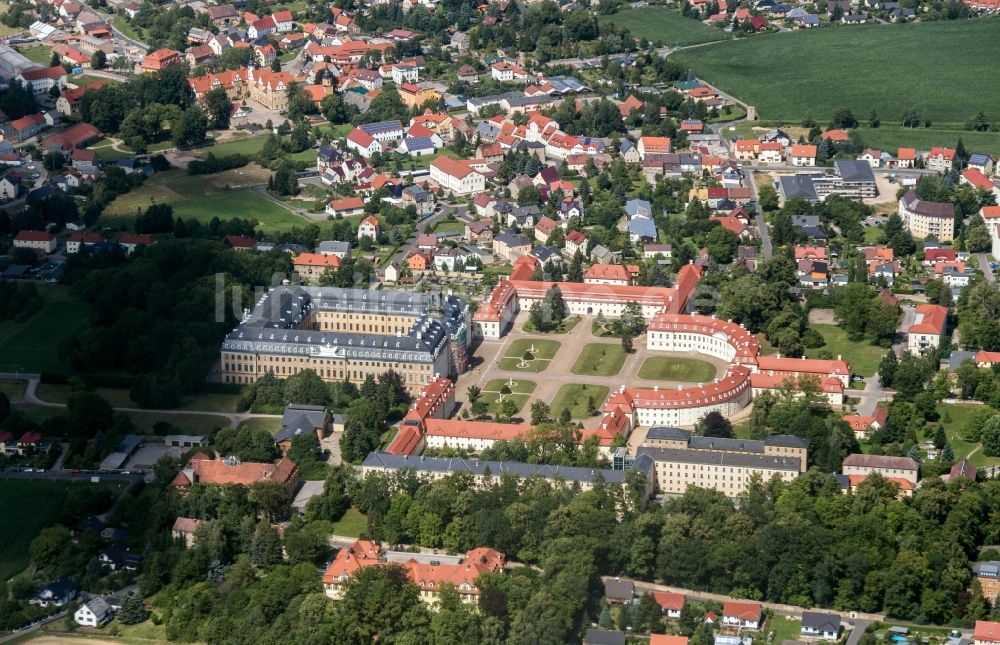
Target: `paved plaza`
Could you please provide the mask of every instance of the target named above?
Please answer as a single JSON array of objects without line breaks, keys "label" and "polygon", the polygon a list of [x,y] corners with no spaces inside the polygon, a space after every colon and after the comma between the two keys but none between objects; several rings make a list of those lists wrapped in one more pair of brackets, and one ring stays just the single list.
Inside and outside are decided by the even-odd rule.
[{"label": "paved plaza", "polygon": [[[463,407],[467,405],[467,388],[474,385],[486,390],[485,384],[496,379],[533,380],[537,385],[517,416],[527,420],[530,415],[530,406],[536,400],[542,400],[551,405],[561,387],[568,384],[603,385],[613,391],[622,386],[651,388],[658,385],[662,388],[694,385],[689,382],[664,381],[643,379],[638,375],[643,362],[651,356],[680,356],[697,359],[714,365],[717,378],[728,366],[727,362],[697,353],[672,353],[647,350],[645,334],[635,339],[633,352],[626,356],[624,365],[616,375],[608,376],[578,375],[571,371],[586,345],[601,343],[620,347],[620,339],[596,336],[591,332],[595,316],[584,316],[569,332],[562,334],[524,333],[523,326],[528,319],[528,312],[521,311],[507,334],[499,341],[483,340],[475,350],[474,368],[458,377],[456,397]],[[503,360],[515,343],[523,339],[529,341],[542,341],[535,346],[540,347],[547,341],[555,341],[561,344],[553,357],[542,370],[538,371],[538,363],[523,369],[501,369],[502,361],[507,367],[516,366],[520,361]],[[600,416],[580,420],[587,429],[599,425]],[[519,358],[525,343],[518,343]]]}]

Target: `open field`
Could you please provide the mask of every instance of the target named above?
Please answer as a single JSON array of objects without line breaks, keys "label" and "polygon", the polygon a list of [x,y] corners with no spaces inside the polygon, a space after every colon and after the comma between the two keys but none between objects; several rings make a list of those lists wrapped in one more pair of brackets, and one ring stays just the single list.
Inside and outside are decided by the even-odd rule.
[{"label": "open field", "polygon": [[216,428],[228,426],[228,421],[222,417],[194,414],[173,414],[153,412],[127,412],[129,417],[140,434],[156,434],[154,426],[161,421],[174,427],[163,434],[183,434],[206,435]]},{"label": "open field", "polygon": [[333,524],[333,534],[350,537],[360,537],[367,527],[367,521],[366,516],[353,506],[348,509],[343,517]]},{"label": "open field", "polygon": [[[482,389],[482,398],[487,402],[489,414],[494,415],[498,413],[500,405],[498,401],[501,389],[506,385],[511,390],[511,394],[505,396],[505,400],[509,399],[514,401],[518,407],[518,412],[523,412],[523,407],[536,387],[536,383],[530,380],[520,379],[492,379]],[[513,380],[513,385],[509,385],[509,380]]]},{"label": "open field", "polygon": [[18,401],[22,397],[25,387],[25,381],[17,380],[0,380],[0,392],[6,395],[9,401],[14,402]]},{"label": "open field", "polygon": [[273,435],[277,433],[280,428],[280,418],[252,418],[244,421],[239,424],[239,429],[247,430],[254,429],[261,429],[265,430]]},{"label": "open field", "polygon": [[47,67],[50,63],[52,54],[51,47],[42,45],[38,45],[17,50],[28,59],[40,65]]},{"label": "open field", "polygon": [[640,368],[638,375],[641,379],[705,383],[714,380],[718,370],[712,364],[702,360],[680,357],[673,357],[653,356],[645,360]]},{"label": "open field", "polygon": [[799,640],[801,629],[801,621],[783,616],[774,615],[768,621],[766,627],[766,631],[773,632],[773,636],[771,642],[781,643],[785,640]]},{"label": "open field", "polygon": [[9,321],[0,322],[0,371],[47,372],[59,373],[65,371],[65,365],[58,358],[57,354],[60,343],[74,335],[84,324],[88,316],[87,307],[71,296],[68,288],[63,286],[38,284],[38,289],[45,301],[42,309],[27,320],[20,323]]},{"label": "open field", "polygon": [[626,356],[624,350],[620,344],[599,343],[593,343],[585,345],[571,369],[573,374],[596,376],[612,376],[618,373],[624,364]]},{"label": "open field", "polygon": [[234,187],[247,187],[266,183],[269,172],[255,165],[245,167],[210,175],[190,176],[179,170],[171,170],[154,175],[140,188],[117,198],[106,209],[101,221],[110,224],[123,224],[135,217],[137,210],[143,210],[156,203],[168,203],[173,207],[175,217],[192,218],[207,224],[214,216],[223,219],[237,217],[254,219],[265,232],[283,232],[297,226],[308,225],[310,221],[258,195],[247,188],[229,188]]},{"label": "open field", "polygon": [[553,400],[550,407],[552,418],[558,418],[561,414],[563,409],[568,408],[573,419],[585,419],[592,416],[591,409],[598,410],[607,397],[609,390],[607,386],[580,384],[568,384],[562,386]]},{"label": "open field", "polygon": [[62,514],[67,491],[71,486],[90,486],[90,483],[72,483],[37,480],[0,480],[0,524],[3,528],[4,539],[0,541],[0,580],[6,580],[23,569],[29,562],[28,548],[31,542],[43,528],[57,521]]},{"label": "open field", "polygon": [[726,35],[722,30],[709,27],[696,20],[687,18],[675,11],[661,7],[644,7],[636,9],[627,9],[612,15],[599,17],[599,23],[611,23],[619,27],[628,29],[634,37],[643,37],[652,42],[660,42],[666,45],[676,46],[711,42],[724,39]]},{"label": "open field", "polygon": [[[240,396],[233,394],[212,394],[197,394],[185,397],[176,409],[215,412],[235,412]],[[65,403],[71,391],[70,385],[47,384],[43,383],[38,386],[37,395],[41,400],[52,403]],[[97,387],[92,391],[104,398],[115,407],[136,407],[135,403],[131,400],[128,389]]]},{"label": "open field", "polygon": [[811,358],[816,358],[821,351],[829,351],[835,359],[839,355],[850,364],[852,373],[868,376],[874,375],[885,349],[871,345],[866,342],[855,342],[848,339],[846,331],[834,325],[820,324],[814,324],[810,326],[823,336],[825,343],[821,348],[806,350],[806,355]]},{"label": "open field", "polygon": [[[560,341],[537,339],[520,339],[513,342],[498,365],[504,370],[539,372],[544,370],[561,346]],[[532,354],[533,358],[527,367],[519,367],[520,362],[525,353],[530,351],[532,347],[536,350]]]},{"label": "open field", "polygon": [[[960,123],[982,108],[994,120],[999,117],[995,108],[1000,101],[1000,85],[979,82],[996,74],[995,61],[1000,54],[1000,18],[982,19],[899,25],[870,25],[768,34],[713,44],[673,54],[670,59],[682,66],[692,68],[699,77],[758,109],[761,119],[799,121],[810,111],[818,122],[826,122],[838,107],[848,106],[859,120],[866,119],[874,107],[886,123],[897,120],[907,107],[927,115],[933,122]],[[966,51],[970,42],[979,44],[978,55],[970,60]],[[934,79],[923,83],[914,83],[913,78]]]}]

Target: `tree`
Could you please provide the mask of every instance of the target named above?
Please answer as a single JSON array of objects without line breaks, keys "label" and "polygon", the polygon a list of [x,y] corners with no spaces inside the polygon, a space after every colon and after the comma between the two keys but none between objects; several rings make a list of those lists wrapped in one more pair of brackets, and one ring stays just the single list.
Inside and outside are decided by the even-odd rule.
[{"label": "tree", "polygon": [[124,625],[133,625],[141,623],[148,619],[150,613],[146,610],[143,597],[137,593],[132,592],[124,595],[121,600],[121,607],[117,615],[118,621]]},{"label": "tree", "polygon": [[850,109],[846,107],[841,107],[835,111],[831,121],[831,126],[835,128],[847,129],[856,128],[858,125],[858,121],[853,115]]},{"label": "tree", "polygon": [[209,123],[212,128],[223,130],[229,128],[233,105],[226,91],[223,87],[217,87],[206,93],[203,98],[203,102]]},{"label": "tree", "polygon": [[877,111],[873,108],[870,115],[869,120],[869,127],[874,129],[880,127],[880,119]]},{"label": "tree", "polygon": [[41,568],[46,568],[54,565],[65,553],[70,546],[71,538],[70,531],[61,524],[44,528],[30,544],[29,553],[32,561]]},{"label": "tree", "polygon": [[259,567],[269,567],[282,561],[282,547],[280,538],[275,528],[265,521],[261,520],[255,528],[250,547],[250,560],[253,565]]},{"label": "tree", "polygon": [[475,385],[473,385],[468,388],[467,392],[467,396],[470,403],[471,404],[475,403],[481,396],[481,388]]},{"label": "tree", "polygon": [[531,406],[531,424],[538,425],[549,422],[551,420],[550,415],[550,406],[540,399],[533,402]]},{"label": "tree", "polygon": [[984,454],[988,456],[1000,456],[1000,415],[995,415],[989,419],[983,427],[981,434],[981,439]]},{"label": "tree", "polygon": [[345,460],[352,463],[358,463],[378,445],[380,437],[385,428],[385,411],[377,409],[375,401],[365,398],[360,398],[350,407],[346,414],[345,430],[340,440],[342,454]]},{"label": "tree", "polygon": [[91,65],[93,69],[97,69],[99,70],[105,67],[107,58],[105,52],[99,49],[94,52],[91,58]]},{"label": "tree", "polygon": [[330,405],[331,401],[330,391],[326,383],[311,369],[304,369],[286,379],[284,385],[284,398],[289,403],[296,403],[310,405]]},{"label": "tree", "polygon": [[883,355],[878,368],[879,381],[883,387],[892,387],[893,380],[898,364],[898,360],[894,351],[890,350]]},{"label": "tree", "polygon": [[70,393],[67,399],[67,410],[70,422],[70,426],[74,435],[83,438],[92,438],[99,432],[110,428],[113,421],[114,411],[109,402],[93,392],[78,390]]},{"label": "tree", "polygon": [[935,431],[933,438],[933,442],[935,447],[942,450],[947,442],[947,439],[943,425],[938,425]]},{"label": "tree", "polygon": [[183,111],[171,124],[171,140],[177,147],[188,147],[202,142],[205,138],[208,126],[208,121],[203,110],[196,104]]},{"label": "tree", "polygon": [[496,415],[496,421],[503,423],[507,423],[512,422],[513,415],[517,414],[519,407],[513,399],[509,398],[505,398],[499,405],[499,408]]},{"label": "tree", "polygon": [[705,415],[698,423],[696,427],[696,431],[703,436],[709,437],[726,438],[734,438],[731,423],[717,411],[712,411]]}]

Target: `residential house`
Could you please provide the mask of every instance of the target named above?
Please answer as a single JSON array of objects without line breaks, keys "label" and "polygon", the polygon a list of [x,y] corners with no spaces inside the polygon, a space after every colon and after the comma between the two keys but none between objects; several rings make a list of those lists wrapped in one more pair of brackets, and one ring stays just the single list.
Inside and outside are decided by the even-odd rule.
[{"label": "residential house", "polygon": [[373,240],[377,239],[380,232],[380,225],[378,219],[373,215],[369,215],[360,222],[358,230],[358,239],[368,236]]},{"label": "residential house", "polygon": [[[290,403],[284,409],[279,430],[274,437],[274,443],[281,451],[283,455],[287,455],[294,439],[299,436],[313,434],[320,442],[324,439],[329,431],[332,418],[331,414],[326,410],[325,406]],[[341,419],[340,430],[343,431],[343,423]]]},{"label": "residential house", "polygon": [[399,262],[393,259],[384,269],[383,274],[383,281],[389,283],[398,283],[402,275],[402,268]]},{"label": "residential house", "polygon": [[608,578],[604,583],[604,596],[609,604],[626,605],[631,604],[636,595],[635,583],[631,580],[623,580],[619,578]]},{"label": "residential house", "polygon": [[955,150],[941,147],[933,147],[925,158],[925,167],[931,170],[943,173],[949,172],[952,168],[955,157]]},{"label": "residential house", "polygon": [[341,258],[335,255],[323,255],[315,253],[300,253],[293,258],[293,268],[300,276],[304,280],[317,283],[329,269],[338,269],[341,265]]},{"label": "residential house", "polygon": [[642,136],[639,139],[636,147],[641,159],[646,159],[648,155],[667,154],[671,153],[671,139],[667,137]]},{"label": "residential house", "polygon": [[836,641],[839,639],[841,630],[841,619],[839,615],[812,611],[804,611],[802,614],[800,630],[800,637],[804,640],[813,640]]},{"label": "residential house", "polygon": [[321,241],[317,246],[316,253],[327,256],[336,256],[342,260],[350,256],[351,247],[349,242],[343,241]]},{"label": "residential house", "polygon": [[918,156],[916,149],[912,148],[898,148],[896,159],[896,167],[902,169],[911,168],[915,167]]},{"label": "residential house", "polygon": [[180,64],[183,60],[180,53],[174,50],[164,48],[155,51],[147,55],[140,64],[141,71],[148,73],[158,72],[171,65]]},{"label": "residential house", "polygon": [[591,284],[605,284],[627,286],[632,285],[632,274],[627,267],[619,264],[594,264],[584,273],[584,283]]},{"label": "residential house", "polygon": [[565,254],[571,258],[578,252],[583,255],[587,254],[588,239],[584,233],[574,230],[566,234],[564,249]]},{"label": "residential house", "polygon": [[762,607],[759,603],[732,601],[724,602],[722,623],[724,627],[734,628],[740,630],[756,630],[760,629],[762,622]]},{"label": "residential house", "polygon": [[418,250],[413,252],[407,259],[407,265],[411,272],[420,272],[425,271],[429,268],[433,267],[433,255],[427,252]]},{"label": "residential house", "polygon": [[907,330],[908,339],[907,348],[914,353],[921,353],[928,348],[940,346],[942,339],[946,336],[948,309],[939,305],[925,304],[916,307],[914,321]]},{"label": "residential house", "polygon": [[559,227],[558,223],[547,216],[542,216],[534,226],[534,233],[535,239],[544,244],[548,242],[549,238],[555,230]]},{"label": "residential house", "polygon": [[374,154],[383,152],[383,148],[380,141],[370,134],[366,132],[359,127],[355,127],[346,137],[346,145],[348,149],[353,149],[361,156],[366,159],[371,158]]},{"label": "residential house", "polygon": [[904,225],[915,238],[921,239],[929,237],[933,237],[940,242],[949,242],[954,239],[955,221],[956,212],[954,204],[931,202],[921,199],[915,190],[910,189],[899,199],[899,213]]},{"label": "residential house", "polygon": [[102,598],[96,596],[81,604],[74,614],[74,620],[79,626],[95,628],[101,627],[112,619],[114,614],[113,610],[110,604]]},{"label": "residential house", "polygon": [[57,242],[56,238],[53,234],[46,231],[20,230],[14,237],[13,244],[14,248],[24,248],[31,249],[40,254],[48,254],[54,252],[57,247]]},{"label": "residential house", "polygon": [[416,185],[412,185],[403,189],[401,196],[404,207],[410,206],[414,206],[418,215],[423,216],[429,215],[433,212],[435,201],[434,195],[420,186]]},{"label": "residential house", "polygon": [[70,603],[76,597],[78,592],[76,586],[65,577],[60,577],[44,586],[38,594],[30,600],[30,604],[35,604],[44,607],[60,607]]},{"label": "residential house", "polygon": [[359,197],[349,197],[330,201],[326,206],[325,211],[329,216],[336,217],[346,218],[363,214],[365,205],[363,200]]},{"label": "residential house", "polygon": [[100,244],[104,244],[106,240],[101,234],[94,232],[85,232],[79,231],[72,234],[68,239],[66,245],[66,254],[75,254],[88,247]]},{"label": "residential house", "polygon": [[657,591],[652,593],[654,599],[668,618],[675,619],[679,618],[686,602],[686,596],[679,593]]},{"label": "residential house", "polygon": [[973,636],[973,645],[995,645],[1000,642],[1000,622],[976,620]]},{"label": "residential house", "polygon": [[125,250],[127,256],[131,255],[137,248],[150,246],[156,243],[153,236],[149,234],[138,234],[125,232],[121,236],[118,242]]},{"label": "residential house", "polygon": [[432,161],[430,167],[430,178],[440,186],[443,190],[448,191],[456,195],[465,195],[484,192],[485,188],[485,176],[472,168],[468,161],[454,159],[445,156],[441,156]]},{"label": "residential house", "polygon": [[34,68],[23,71],[16,78],[21,84],[30,88],[35,95],[39,95],[46,94],[51,91],[53,87],[57,87],[60,91],[65,89],[67,81],[67,71],[61,66],[55,66],[44,68]]},{"label": "residential house", "polygon": [[626,641],[626,634],[622,632],[605,630],[597,628],[588,628],[583,639],[583,645],[625,645]]},{"label": "residential house", "polygon": [[201,520],[184,517],[177,517],[173,525],[171,533],[173,538],[184,541],[186,548],[190,548],[194,546],[195,540],[195,535],[199,525],[201,524]]},{"label": "residential house", "polygon": [[817,146],[808,144],[796,144],[791,146],[789,158],[791,165],[807,167],[816,166]]},{"label": "residential house", "polygon": [[257,245],[257,240],[246,236],[229,235],[225,237],[225,242],[232,248],[237,251],[251,251],[256,249]]},{"label": "residential house", "polygon": [[491,220],[485,220],[471,221],[466,223],[465,227],[464,236],[467,240],[475,242],[481,245],[492,244],[493,236]]},{"label": "residential house", "polygon": [[493,254],[512,262],[516,257],[528,254],[531,249],[531,241],[526,237],[507,231],[493,238]]},{"label": "residential house", "polygon": [[914,460],[908,457],[900,457],[879,455],[857,454],[852,454],[845,459],[842,466],[842,474],[849,476],[855,475],[865,477],[874,472],[888,479],[899,479],[915,485],[918,480],[919,464]]}]

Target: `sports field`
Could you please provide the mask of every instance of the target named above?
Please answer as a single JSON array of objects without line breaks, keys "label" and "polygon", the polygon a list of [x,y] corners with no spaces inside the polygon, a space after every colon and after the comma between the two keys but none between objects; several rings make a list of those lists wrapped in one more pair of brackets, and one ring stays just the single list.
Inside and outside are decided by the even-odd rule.
[{"label": "sports field", "polygon": [[722,30],[710,27],[696,20],[684,17],[678,12],[662,7],[644,7],[636,9],[627,9],[612,15],[599,17],[599,23],[611,23],[619,27],[628,29],[633,36],[644,37],[651,42],[671,46],[680,46],[711,42],[724,39],[726,35]]},{"label": "sports field", "polygon": [[246,167],[209,175],[189,176],[182,171],[174,169],[154,175],[140,188],[117,198],[106,209],[101,221],[111,224],[120,224],[132,220],[137,212],[157,203],[167,203],[173,207],[175,216],[196,219],[206,224],[213,218],[227,219],[236,217],[256,220],[264,232],[280,232],[307,225],[310,221],[253,192],[249,187],[266,183],[269,172],[252,164]]},{"label": "sports field", "polygon": [[59,285],[38,284],[37,288],[45,301],[42,309],[24,322],[0,321],[0,371],[39,373],[46,372],[61,373],[65,371],[65,365],[58,357],[58,346],[65,340],[69,338],[86,323],[88,314],[87,307],[71,296],[69,288]]},{"label": "sports field", "polygon": [[646,359],[640,368],[638,376],[643,379],[669,381],[691,382],[704,383],[710,381],[715,378],[717,370],[712,364],[702,360],[680,357],[653,356]]},{"label": "sports field", "polygon": [[[960,123],[981,109],[994,121],[1000,118],[1000,85],[982,80],[995,77],[1000,49],[1000,17],[900,25],[870,25],[768,34],[708,45],[672,54],[670,60],[693,69],[699,77],[757,108],[761,119],[800,121],[810,109],[817,122],[826,122],[837,108],[847,106],[859,120],[866,119],[874,107],[885,124],[897,121],[905,108],[913,108],[938,123]],[[968,56],[971,44],[975,44],[976,56]]]}]

